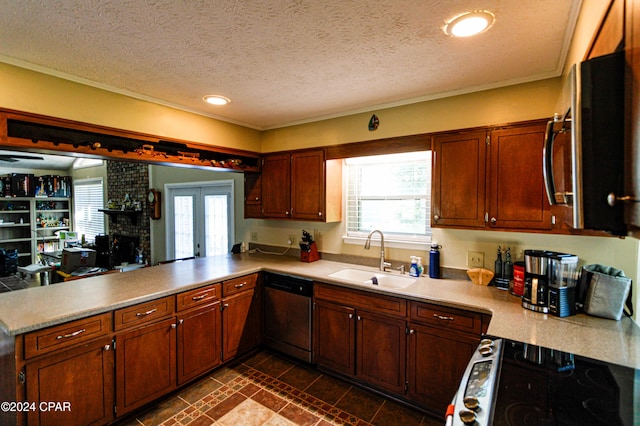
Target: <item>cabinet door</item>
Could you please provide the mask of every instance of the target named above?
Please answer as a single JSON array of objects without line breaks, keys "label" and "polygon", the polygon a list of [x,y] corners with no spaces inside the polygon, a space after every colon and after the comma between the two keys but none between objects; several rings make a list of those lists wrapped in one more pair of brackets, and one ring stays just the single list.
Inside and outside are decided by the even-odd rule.
[{"label": "cabinet door", "polygon": [[245,218],[258,218],[262,217],[262,177],[260,173],[245,173],[244,178],[244,190]]},{"label": "cabinet door", "polygon": [[122,333],[116,336],[116,394],[118,415],[124,414],[173,390],[176,386],[176,327],[174,318]]},{"label": "cabinet door", "polygon": [[177,368],[178,384],[182,384],[191,379],[211,369],[221,363],[221,321],[220,302],[216,302],[203,308],[192,310],[178,316]]},{"label": "cabinet door", "polygon": [[344,374],[355,375],[355,309],[325,302],[317,301],[314,304],[314,346],[315,358],[318,365]]},{"label": "cabinet door", "polygon": [[[627,65],[626,74],[625,102],[627,106],[627,127],[625,161],[625,194],[636,198],[640,198],[640,1],[627,1],[625,36],[625,53]],[[638,235],[640,224],[640,203],[625,203],[625,222],[634,227],[634,237]]]},{"label": "cabinet door", "polygon": [[294,219],[303,220],[324,220],[325,212],[325,171],[324,152],[320,150],[316,151],[305,151],[291,154],[291,214]]},{"label": "cabinet door", "polygon": [[438,410],[444,415],[447,406],[451,401],[456,392],[467,364],[479,342],[479,338],[468,335],[410,323],[408,341],[407,379],[408,385],[407,397],[431,408]]},{"label": "cabinet door", "polygon": [[262,168],[262,213],[265,218],[290,218],[291,198],[290,194],[291,190],[291,167],[289,154],[274,154],[264,156]]},{"label": "cabinet door", "polygon": [[256,288],[253,288],[223,299],[222,321],[223,355],[223,360],[225,361],[254,348],[259,344],[261,338],[258,318],[259,312],[257,292]]},{"label": "cabinet door", "polygon": [[432,226],[459,226],[483,228],[485,223],[485,180],[486,158],[486,143],[487,133],[483,131],[444,135],[434,137],[433,142],[434,155],[433,160],[432,205]]},{"label": "cabinet door", "polygon": [[356,314],[356,329],[357,377],[370,384],[400,394],[404,394],[406,351],[406,323],[404,319],[397,319],[358,310]]},{"label": "cabinet door", "polygon": [[60,404],[48,410],[37,409],[28,412],[28,425],[84,425],[108,423],[113,417],[113,370],[114,354],[110,338],[104,338],[77,348],[56,353],[27,364],[26,369],[26,400],[37,404],[54,402]]},{"label": "cabinet door", "polygon": [[490,141],[489,192],[489,223],[490,227],[517,229],[551,229],[551,221],[550,206],[546,196],[542,170],[542,156],[545,133],[545,124],[503,129],[492,131]]}]

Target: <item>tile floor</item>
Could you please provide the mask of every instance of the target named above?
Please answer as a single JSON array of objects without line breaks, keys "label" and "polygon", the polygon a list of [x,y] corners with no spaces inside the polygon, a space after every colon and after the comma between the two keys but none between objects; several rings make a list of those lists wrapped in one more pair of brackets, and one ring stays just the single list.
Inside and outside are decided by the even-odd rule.
[{"label": "tile floor", "polygon": [[0,293],[5,292],[14,291],[40,285],[39,280],[35,279],[22,279],[16,275],[9,276],[0,277]]},{"label": "tile floor", "polygon": [[429,426],[442,425],[444,422],[393,402],[268,351],[262,351],[240,364],[219,370],[145,411],[138,414],[135,419],[127,419],[121,424],[126,426],[175,425],[221,425],[225,426],[292,425],[326,426],[331,425],[420,425]]}]

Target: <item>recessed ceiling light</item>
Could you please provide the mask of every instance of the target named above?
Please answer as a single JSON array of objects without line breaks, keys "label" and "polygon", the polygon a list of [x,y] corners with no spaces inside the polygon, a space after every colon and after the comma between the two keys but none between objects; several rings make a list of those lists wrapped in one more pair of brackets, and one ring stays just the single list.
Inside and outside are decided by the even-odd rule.
[{"label": "recessed ceiling light", "polygon": [[452,19],[445,25],[444,30],[446,34],[457,37],[467,37],[475,35],[485,31],[494,23],[495,17],[491,12],[485,11],[475,11],[462,14]]},{"label": "recessed ceiling light", "polygon": [[215,105],[225,105],[231,102],[229,98],[219,95],[208,95],[203,97],[204,101],[210,104]]}]

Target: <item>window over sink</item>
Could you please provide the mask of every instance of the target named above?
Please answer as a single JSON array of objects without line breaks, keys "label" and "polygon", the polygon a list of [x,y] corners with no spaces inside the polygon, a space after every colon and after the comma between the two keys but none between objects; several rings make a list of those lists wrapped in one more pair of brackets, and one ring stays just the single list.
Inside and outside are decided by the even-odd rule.
[{"label": "window over sink", "polygon": [[417,152],[360,157],[346,159],[344,171],[346,202],[346,233],[344,237],[345,243],[363,244],[370,231],[380,229],[385,235],[385,242],[388,246],[407,247],[416,245],[425,246],[431,241],[430,211],[431,203],[431,150]]}]

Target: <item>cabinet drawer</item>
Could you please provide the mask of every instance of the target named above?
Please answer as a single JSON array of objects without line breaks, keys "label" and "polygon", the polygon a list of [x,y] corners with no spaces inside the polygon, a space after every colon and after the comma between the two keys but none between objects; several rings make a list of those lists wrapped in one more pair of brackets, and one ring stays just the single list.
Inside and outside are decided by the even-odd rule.
[{"label": "cabinet drawer", "polygon": [[223,294],[225,297],[239,292],[255,288],[256,286],[258,274],[252,274],[223,282]]},{"label": "cabinet drawer", "polygon": [[407,304],[406,300],[400,298],[389,296],[369,293],[369,292],[348,289],[330,285],[318,284],[314,285],[314,297],[318,299],[323,299],[331,302],[356,308],[366,309],[375,312],[397,316],[406,317],[407,313]]},{"label": "cabinet drawer", "polygon": [[25,359],[30,358],[74,345],[102,336],[104,336],[111,332],[111,312],[94,316],[29,333],[24,336]]},{"label": "cabinet drawer", "polygon": [[411,320],[417,321],[425,324],[477,334],[479,335],[482,331],[482,314],[453,308],[412,301],[410,304],[410,316]]},{"label": "cabinet drawer", "polygon": [[220,283],[178,294],[176,297],[176,311],[182,311],[197,306],[204,305],[213,301],[218,300],[221,296],[221,291],[222,287]]},{"label": "cabinet drawer", "polygon": [[145,324],[174,313],[175,303],[175,298],[171,296],[121,309],[115,311],[114,324],[116,330],[121,330],[141,324]]}]

